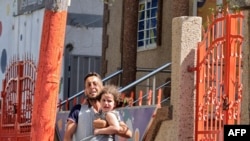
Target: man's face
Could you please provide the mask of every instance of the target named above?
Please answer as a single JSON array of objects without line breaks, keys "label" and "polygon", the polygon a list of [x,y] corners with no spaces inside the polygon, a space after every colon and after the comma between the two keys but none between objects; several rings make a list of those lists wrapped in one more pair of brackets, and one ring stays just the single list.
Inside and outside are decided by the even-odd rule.
[{"label": "man's face", "polygon": [[102,82],[98,77],[94,76],[91,76],[87,78],[85,82],[85,95],[89,98],[96,98],[99,94],[103,87]]}]

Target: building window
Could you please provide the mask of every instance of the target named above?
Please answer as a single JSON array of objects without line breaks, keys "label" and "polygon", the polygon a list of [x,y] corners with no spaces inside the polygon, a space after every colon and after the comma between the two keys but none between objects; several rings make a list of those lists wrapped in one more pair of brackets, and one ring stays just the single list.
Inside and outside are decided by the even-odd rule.
[{"label": "building window", "polygon": [[157,35],[157,16],[158,4],[158,0],[140,0],[139,6],[138,19],[138,26],[137,41],[137,45],[139,50],[143,49],[154,48],[156,47]]}]

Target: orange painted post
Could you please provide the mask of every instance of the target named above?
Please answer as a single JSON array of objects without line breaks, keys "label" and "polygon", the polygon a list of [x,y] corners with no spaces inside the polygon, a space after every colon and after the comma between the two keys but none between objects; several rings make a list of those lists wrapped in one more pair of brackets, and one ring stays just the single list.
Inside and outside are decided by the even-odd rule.
[{"label": "orange painted post", "polygon": [[[237,63],[238,57],[238,51],[241,47],[239,44],[240,40],[242,40],[242,36],[238,36],[240,32],[239,30],[238,32],[239,27],[242,26],[240,22],[239,23],[241,17],[231,14],[228,18],[229,23],[227,41],[227,55],[226,53],[227,61],[226,65],[227,67],[227,77],[226,81],[227,87],[226,91],[227,93],[229,105],[228,110],[228,117],[227,115],[228,120],[227,124],[236,124],[240,122],[241,121],[237,121],[237,118],[240,117],[240,110],[236,110],[239,109],[240,109],[240,103],[238,103],[238,97],[236,100],[236,96],[239,96],[237,90],[239,82],[237,80],[238,76],[242,75],[239,73],[241,72],[237,72],[237,67],[242,67]],[[234,116],[237,115],[236,117]]]},{"label": "orange painted post", "polygon": [[32,115],[31,140],[32,141],[54,141],[55,127],[56,120],[57,102],[59,90],[61,68],[64,44],[67,14],[68,0],[57,1],[53,0],[45,0],[45,8],[43,26],[41,41],[40,52],[39,57],[37,77],[35,88],[34,105]]},{"label": "orange painted post", "polygon": [[[204,130],[204,120],[203,120],[201,115],[203,115],[203,106],[202,101],[203,103],[203,97],[205,94],[205,62],[203,59],[206,53],[206,43],[203,39],[203,41],[198,43],[197,54],[197,75],[196,84],[197,82],[196,91],[196,119],[198,119],[194,122],[196,122],[195,127],[195,141],[197,141],[201,140],[202,136],[202,132],[201,134],[200,131]],[[203,34],[205,34],[204,32]]]},{"label": "orange painted post", "polygon": [[130,97],[133,98],[134,94],[133,90],[132,92],[131,90]]},{"label": "orange painted post", "polygon": [[232,15],[227,15],[227,29],[226,48],[226,53],[225,57],[226,61],[225,66],[225,98],[227,99],[228,103],[228,109],[227,109],[225,114],[226,119],[226,123],[224,124],[234,124],[234,120],[232,110],[233,110],[232,107],[234,100],[234,95],[235,91],[234,87],[235,77],[234,78],[235,72],[235,62],[234,55],[235,41],[232,35],[236,34],[235,33],[235,29],[230,27],[235,27],[233,20],[231,16]]},{"label": "orange painted post", "polygon": [[121,93],[122,105],[122,107],[124,107],[125,101],[125,94],[123,93]]},{"label": "orange painted post", "polygon": [[147,105],[151,105],[152,95],[152,90],[149,90],[147,101]]},{"label": "orange painted post", "polygon": [[133,105],[134,95],[134,91],[131,91],[130,98],[127,99],[129,99],[128,103],[131,108]]},{"label": "orange painted post", "polygon": [[157,101],[158,99],[157,103],[159,109],[161,106],[161,99],[162,93],[162,89],[159,89],[158,92],[158,94]]},{"label": "orange painted post", "polygon": [[134,99],[134,91],[132,91],[130,95],[130,98],[133,99]]},{"label": "orange painted post", "polygon": [[125,94],[123,93],[121,93],[121,98],[124,99],[125,98]]},{"label": "orange painted post", "polygon": [[138,106],[141,106],[142,104],[142,95],[143,93],[141,89],[139,92],[139,99]]}]

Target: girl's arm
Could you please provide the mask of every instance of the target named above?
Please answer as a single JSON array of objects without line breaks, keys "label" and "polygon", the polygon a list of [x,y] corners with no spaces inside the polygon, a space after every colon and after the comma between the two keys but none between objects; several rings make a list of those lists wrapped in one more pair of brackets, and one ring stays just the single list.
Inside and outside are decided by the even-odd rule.
[{"label": "girl's arm", "polygon": [[100,134],[114,134],[118,133],[118,132],[120,128],[119,122],[116,115],[114,113],[110,112],[109,111],[106,115],[106,119],[108,123],[108,127],[96,129],[95,128],[94,133],[95,135]]}]

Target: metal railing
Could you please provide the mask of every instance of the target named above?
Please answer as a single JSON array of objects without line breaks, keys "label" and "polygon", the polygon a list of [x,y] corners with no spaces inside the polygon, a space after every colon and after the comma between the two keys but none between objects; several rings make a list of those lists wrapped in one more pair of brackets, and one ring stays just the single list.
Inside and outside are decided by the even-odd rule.
[{"label": "metal railing", "polygon": [[[152,95],[152,99],[154,105],[155,103],[155,99],[156,93],[155,95],[156,90],[156,79],[155,75],[160,72],[164,71],[165,68],[166,70],[166,68],[171,66],[171,63],[167,63],[151,72],[137,80],[124,87],[119,90],[121,92],[123,92],[130,88],[135,86],[140,83],[150,78],[151,77],[153,77],[153,80],[152,93],[153,91]],[[164,86],[162,84],[160,88],[159,86],[157,89],[159,89]],[[169,72],[171,71],[167,71],[165,72]]]},{"label": "metal railing", "polygon": [[[170,81],[167,82],[157,87],[156,86],[156,74],[159,73],[171,73],[171,71],[169,70],[164,70],[172,65],[170,64],[172,63],[167,63],[156,69],[142,68],[137,68],[137,71],[144,72],[149,72],[149,73],[137,80],[136,80],[128,85],[124,87],[120,87],[119,91],[122,92],[124,92],[125,91],[150,78],[153,77],[152,92],[153,92],[152,95],[153,96],[152,99],[154,105],[155,103],[155,96],[156,96],[155,92],[160,89],[170,84]],[[62,106],[68,102],[84,94],[84,90],[82,90],[69,98],[59,103],[58,107]],[[112,78],[116,76],[121,74],[123,71],[124,70],[119,70],[106,77],[102,80],[103,82],[104,83],[111,79]],[[139,100],[135,100],[133,103],[137,102]],[[166,101],[167,100],[162,100],[162,102]]]},{"label": "metal railing", "polygon": [[[65,100],[59,103],[60,104],[56,107],[59,107],[67,103],[68,102],[69,102],[74,99],[84,94],[84,90],[83,90],[79,92]],[[103,79],[102,78],[103,83],[104,83],[116,76],[121,74],[123,71],[124,70],[119,70],[115,72],[108,76]]]}]

